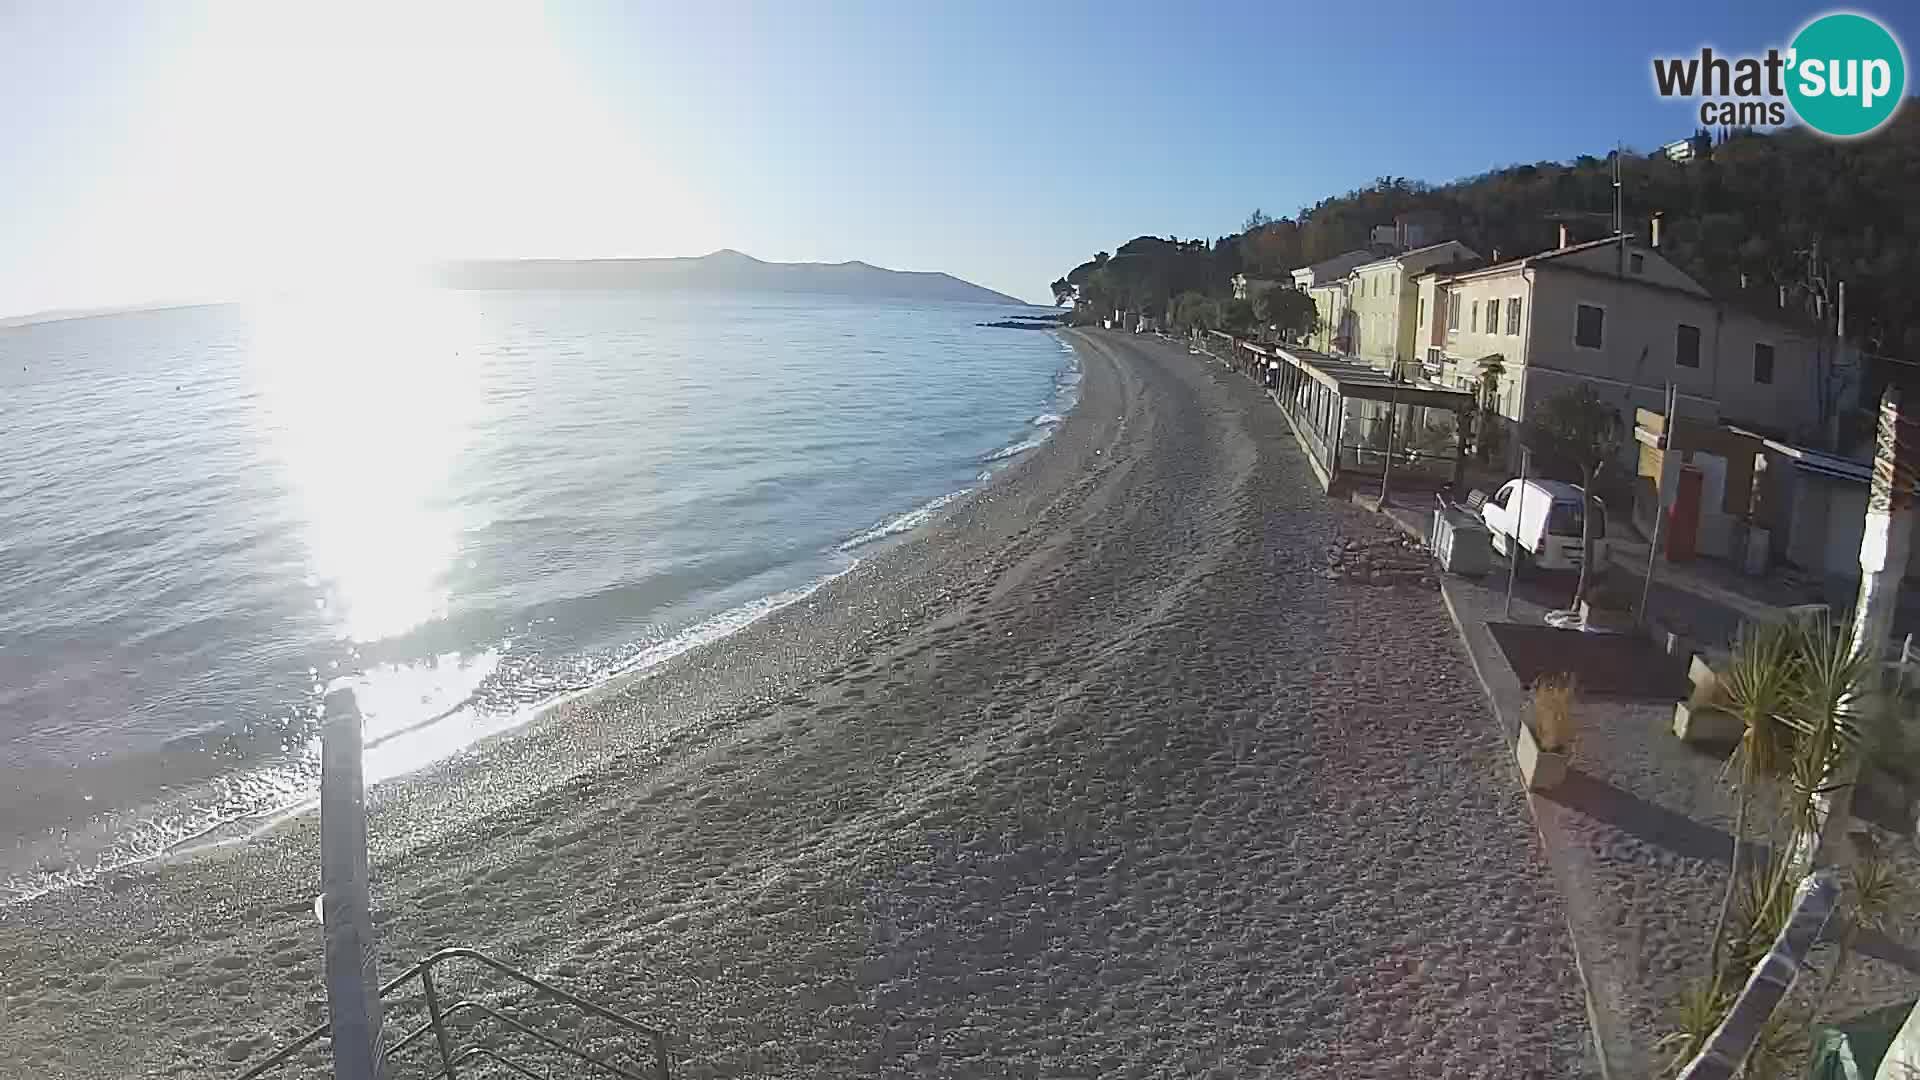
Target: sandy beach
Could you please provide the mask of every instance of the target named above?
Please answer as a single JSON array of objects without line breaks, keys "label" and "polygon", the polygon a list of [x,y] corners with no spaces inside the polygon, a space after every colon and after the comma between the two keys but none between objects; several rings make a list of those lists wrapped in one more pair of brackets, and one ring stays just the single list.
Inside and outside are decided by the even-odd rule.
[{"label": "sandy beach", "polygon": [[[1075,333],[1084,372],[1081,403],[1049,443],[903,541],[743,632],[559,709],[529,728],[373,792],[374,892],[387,971],[449,944],[473,945],[671,1031],[678,1076],[1573,1076],[1588,1071],[1587,1033],[1563,911],[1474,677],[1432,587],[1338,582],[1324,573],[1330,547],[1389,536],[1372,517],[1322,496],[1276,409],[1245,379],[1154,339]],[[230,1076],[322,1017],[316,821],[305,817],[249,842],[0,910],[0,1077]]]}]

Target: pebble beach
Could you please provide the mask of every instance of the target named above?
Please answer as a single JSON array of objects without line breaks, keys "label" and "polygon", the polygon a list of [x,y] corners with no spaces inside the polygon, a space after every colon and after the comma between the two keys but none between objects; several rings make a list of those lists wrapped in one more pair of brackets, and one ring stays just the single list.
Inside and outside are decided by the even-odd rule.
[{"label": "pebble beach", "polygon": [[[669,1031],[676,1076],[1091,1076],[1564,1077],[1590,1073],[1587,1030],[1563,908],[1480,690],[1431,581],[1417,574],[1330,572],[1340,553],[1392,549],[1398,540],[1378,519],[1322,495],[1278,412],[1248,380],[1160,339],[1070,331],[1083,371],[1079,404],[1045,445],[808,598],[639,676],[567,702],[529,726],[371,792],[373,887],[384,971],[450,945],[470,945]],[[0,1077],[231,1076],[322,1019],[317,821],[310,814],[206,854],[136,868],[0,910]],[[309,1054],[284,1075],[313,1075],[324,1059]]]}]

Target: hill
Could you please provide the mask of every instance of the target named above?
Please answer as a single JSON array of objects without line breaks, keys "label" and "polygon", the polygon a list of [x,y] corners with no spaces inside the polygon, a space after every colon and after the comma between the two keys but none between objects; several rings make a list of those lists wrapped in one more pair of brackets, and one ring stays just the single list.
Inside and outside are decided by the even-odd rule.
[{"label": "hill", "polygon": [[522,289],[691,289],[776,292],[1025,306],[1024,301],[942,273],[892,270],[857,261],[837,263],[769,263],[728,248],[701,257],[573,260],[476,260],[451,263],[441,268],[441,282],[453,288],[475,290]]},{"label": "hill", "polygon": [[[1717,296],[1777,310],[1783,290],[1792,315],[1834,325],[1840,282],[1846,282],[1847,335],[1904,370],[1920,363],[1920,238],[1920,111],[1911,99],[1886,128],[1860,140],[1830,140],[1796,127],[1768,133],[1736,132],[1696,160],[1676,163],[1660,153],[1625,152],[1621,157],[1626,230],[1646,237],[1652,215],[1662,216],[1662,252]],[[1439,185],[1387,176],[1364,188],[1323,199],[1290,218],[1273,219],[1256,211],[1239,233],[1191,242],[1142,236],[1080,265],[1054,284],[1057,294],[1070,295],[1074,286],[1096,303],[1161,314],[1185,290],[1223,299],[1234,274],[1284,279],[1288,271],[1367,245],[1370,229],[1409,212],[1440,221],[1445,234],[1487,254],[1519,257],[1553,247],[1562,223],[1581,241],[1608,234],[1612,204],[1612,162],[1605,156],[1583,155],[1572,161],[1518,164]]]}]

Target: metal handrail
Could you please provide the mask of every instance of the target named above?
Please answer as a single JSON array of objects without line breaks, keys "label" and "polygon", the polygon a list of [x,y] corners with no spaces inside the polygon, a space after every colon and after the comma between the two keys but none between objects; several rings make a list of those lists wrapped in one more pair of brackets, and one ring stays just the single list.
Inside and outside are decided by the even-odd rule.
[{"label": "metal handrail", "polygon": [[[452,959],[469,959],[592,1016],[598,1017],[650,1042],[656,1080],[672,1080],[665,1032],[561,989],[534,976],[468,947],[449,947],[429,955],[380,987],[381,998],[416,978],[421,980],[429,1019],[382,1052],[385,1058],[433,1033],[443,1068],[433,1076],[456,1080],[458,1065],[475,1057],[486,1057],[528,1077],[538,1075],[484,1047],[455,1048],[445,1023],[448,1018],[463,1011],[480,1013],[546,1045],[585,1061],[624,1080],[648,1080],[640,1075],[556,1040],[480,1002],[464,999],[442,1009],[432,974],[433,966]],[[314,1028],[239,1076],[236,1080],[257,1080],[332,1032],[330,1022]]]}]

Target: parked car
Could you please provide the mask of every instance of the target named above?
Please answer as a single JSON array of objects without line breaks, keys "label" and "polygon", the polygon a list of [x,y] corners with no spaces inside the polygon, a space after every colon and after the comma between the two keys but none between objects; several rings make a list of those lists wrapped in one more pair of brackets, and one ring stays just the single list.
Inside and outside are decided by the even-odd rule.
[{"label": "parked car", "polygon": [[[1516,479],[1506,483],[1480,507],[1481,516],[1489,530],[1493,549],[1507,557],[1517,536],[1522,564],[1553,570],[1577,570],[1583,562],[1582,529],[1584,514],[1584,491],[1577,485],[1554,480]],[[1602,567],[1606,564],[1606,517],[1604,505],[1596,497],[1593,530],[1597,560]]]}]

